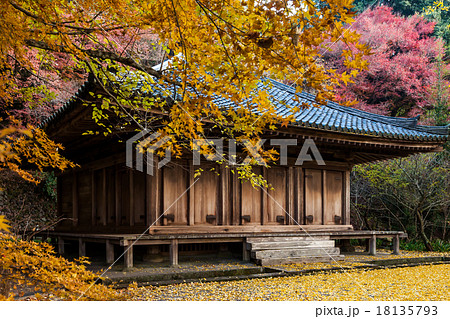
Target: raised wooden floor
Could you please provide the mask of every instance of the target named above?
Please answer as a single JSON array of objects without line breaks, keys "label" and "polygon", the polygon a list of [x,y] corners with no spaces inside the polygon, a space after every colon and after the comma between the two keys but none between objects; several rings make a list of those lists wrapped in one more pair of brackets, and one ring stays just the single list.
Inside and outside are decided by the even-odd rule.
[{"label": "raised wooden floor", "polygon": [[[293,258],[308,257],[315,260],[312,255],[302,255],[301,248],[291,250],[295,246],[301,245],[298,240],[307,241],[321,241],[328,242],[337,239],[369,239],[369,254],[376,255],[376,238],[393,238],[393,254],[399,254],[399,238],[407,237],[406,233],[397,231],[355,231],[347,229],[338,230],[334,227],[329,231],[310,228],[299,231],[297,226],[283,226],[285,232],[274,232],[268,231],[274,227],[267,226],[267,232],[261,232],[261,225],[257,228],[260,232],[254,232],[255,228],[251,226],[244,226],[236,228],[232,226],[215,226],[220,227],[224,230],[213,233],[200,232],[201,228],[196,228],[192,232],[178,233],[167,231],[163,234],[159,233],[157,228],[155,234],[91,234],[63,233],[54,232],[50,235],[58,238],[58,250],[59,254],[64,254],[64,240],[78,241],[80,257],[85,255],[85,242],[97,242],[105,244],[107,264],[115,261],[113,245],[124,246],[124,268],[133,268],[133,245],[170,245],[170,259],[172,265],[178,265],[178,244],[205,243],[221,243],[242,242],[244,260],[250,260],[252,251],[255,251],[254,260],[270,253],[256,253],[257,250],[264,251],[263,247],[273,247],[276,243],[284,248],[279,250],[291,251],[291,255],[287,252],[277,252],[270,255],[273,260],[278,259],[275,263],[282,263],[283,259]],[[327,253],[338,257],[338,252],[334,250]],[[242,232],[242,227],[246,227],[247,232]],[[321,257],[331,259],[327,256],[316,256]],[[239,228],[241,232],[236,232]]]}]

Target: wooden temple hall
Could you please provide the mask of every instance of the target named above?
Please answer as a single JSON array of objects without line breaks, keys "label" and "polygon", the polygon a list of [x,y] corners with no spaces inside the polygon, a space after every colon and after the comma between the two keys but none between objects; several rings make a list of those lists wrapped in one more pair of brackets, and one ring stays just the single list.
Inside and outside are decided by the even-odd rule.
[{"label": "wooden temple hall", "polygon": [[[369,113],[341,106],[333,102],[323,106],[305,109],[297,114],[295,124],[267,134],[268,139],[297,139],[297,146],[288,146],[288,165],[256,169],[273,186],[274,190],[256,189],[247,182],[242,182],[224,166],[215,166],[218,175],[206,169],[217,164],[204,161],[204,171],[197,182],[189,188],[195,179],[192,155],[170,162],[150,175],[126,166],[126,144],[123,142],[137,133],[130,130],[109,136],[82,134],[96,125],[92,119],[92,108],[83,106],[80,100],[92,99],[90,92],[99,92],[99,87],[91,78],[79,90],[76,97],[67,103],[42,125],[52,139],[63,144],[65,148],[64,155],[81,166],[58,175],[58,211],[67,219],[56,227],[54,234],[58,239],[59,252],[63,253],[68,244],[78,248],[80,255],[89,255],[91,244],[104,251],[108,264],[125,251],[124,259],[125,267],[133,267],[133,261],[156,257],[177,265],[178,257],[213,249],[224,250],[229,249],[246,260],[252,260],[262,265],[286,262],[299,262],[338,259],[341,251],[335,245],[335,239],[367,238],[370,244],[370,253],[376,253],[376,238],[392,237],[394,254],[399,252],[399,237],[407,235],[399,232],[353,230],[350,218],[350,171],[356,164],[407,156],[415,153],[440,151],[448,136],[448,127],[433,127],[417,125],[417,118],[393,118]],[[271,84],[264,87],[273,99],[287,103],[314,103],[314,96],[301,92],[299,102],[294,102],[295,90],[272,79]],[[294,164],[303,142],[312,138],[326,165],[318,165],[317,161],[306,161],[300,166]],[[278,112],[286,112],[285,104],[279,103]]]}]

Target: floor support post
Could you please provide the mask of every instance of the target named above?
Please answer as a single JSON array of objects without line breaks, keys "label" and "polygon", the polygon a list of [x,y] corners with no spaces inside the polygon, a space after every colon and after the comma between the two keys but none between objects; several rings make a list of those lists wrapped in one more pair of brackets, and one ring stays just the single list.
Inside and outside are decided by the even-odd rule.
[{"label": "floor support post", "polygon": [[106,240],[106,263],[111,264],[114,262],[114,247],[110,240]]},{"label": "floor support post", "polygon": [[400,253],[400,239],[398,234],[397,236],[393,237],[393,254],[395,255],[399,255]]},{"label": "floor support post", "polygon": [[171,266],[175,266],[178,265],[178,240],[176,239],[172,239],[170,245],[170,262]]},{"label": "floor support post", "polygon": [[246,262],[250,261],[250,252],[247,247],[247,243],[245,239],[244,238],[243,245],[243,261],[247,261]]},{"label": "floor support post", "polygon": [[79,247],[79,257],[87,256],[86,255],[86,242],[81,238],[78,239]]},{"label": "floor support post", "polygon": [[57,239],[58,247],[58,253],[59,255],[63,255],[64,253],[64,240],[63,238],[59,236]]},{"label": "floor support post", "polygon": [[124,246],[125,253],[124,256],[124,265],[125,269],[133,268],[133,246],[131,245],[127,246]]},{"label": "floor support post", "polygon": [[369,239],[369,255],[376,255],[376,235],[372,235],[372,238]]}]

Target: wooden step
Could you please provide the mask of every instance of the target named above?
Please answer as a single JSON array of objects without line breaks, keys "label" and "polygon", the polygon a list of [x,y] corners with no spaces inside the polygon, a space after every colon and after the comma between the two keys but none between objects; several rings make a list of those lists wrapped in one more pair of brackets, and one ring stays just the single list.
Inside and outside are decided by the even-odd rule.
[{"label": "wooden step", "polygon": [[308,263],[325,262],[340,261],[344,259],[344,256],[340,255],[335,255],[337,256],[328,256],[302,257],[280,258],[264,259],[260,259],[256,260],[256,264],[263,266],[267,266],[283,264],[296,263]]},{"label": "wooden step", "polygon": [[273,237],[250,237],[246,239],[247,244],[248,243],[253,243],[274,242],[282,242],[301,241],[310,241],[329,240],[331,236],[287,236],[279,237],[275,236]]},{"label": "wooden step", "polygon": [[335,247],[327,248],[309,248],[293,249],[275,250],[271,250],[251,251],[251,257],[255,259],[271,259],[276,258],[278,259],[296,257],[303,257],[308,256],[312,257],[316,256],[320,256],[339,255],[340,253],[339,248]]},{"label": "wooden step", "polygon": [[334,240],[321,240],[313,241],[309,240],[305,241],[301,241],[289,241],[281,242],[283,241],[273,242],[247,243],[247,249],[252,251],[263,250],[272,250],[291,249],[295,249],[307,247],[322,247],[324,248],[336,246]]}]

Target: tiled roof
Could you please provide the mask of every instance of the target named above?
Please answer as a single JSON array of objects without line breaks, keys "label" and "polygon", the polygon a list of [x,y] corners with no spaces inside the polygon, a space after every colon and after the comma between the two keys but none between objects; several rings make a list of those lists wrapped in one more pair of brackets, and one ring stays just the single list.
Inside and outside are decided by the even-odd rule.
[{"label": "tiled roof", "polygon": [[302,103],[310,105],[308,109],[303,109],[294,115],[296,122],[296,126],[313,128],[331,131],[368,135],[383,137],[394,139],[439,141],[444,141],[448,138],[450,125],[444,126],[427,126],[417,125],[418,117],[414,118],[400,118],[384,116],[371,113],[340,105],[334,102],[328,101],[327,105],[317,105],[314,95],[303,92],[299,94],[298,102],[294,101],[296,93],[294,88],[279,82],[270,79],[271,85],[265,84],[261,84],[259,88],[267,90],[274,103],[278,114],[282,115],[286,115],[290,114],[289,109],[285,105],[296,106]]},{"label": "tiled roof", "polygon": [[[279,115],[290,115],[290,109],[285,105],[296,106],[303,103],[310,105],[309,108],[303,109],[294,115],[296,122],[294,126],[337,132],[382,137],[391,139],[406,140],[429,141],[444,141],[448,139],[450,125],[444,126],[427,126],[417,125],[418,117],[414,118],[400,118],[384,116],[362,111],[348,107],[342,106],[334,102],[329,101],[326,105],[316,105],[314,95],[303,92],[299,94],[297,101],[293,101],[296,96],[295,88],[289,86],[271,79],[265,79],[268,81],[261,81],[258,90],[266,90]],[[85,94],[93,85],[93,80],[92,78],[83,84],[73,98],[65,104],[41,124],[42,128],[51,123],[56,121],[64,114],[68,113],[77,105],[76,101],[78,97]],[[231,106],[232,102],[219,96],[214,102],[221,106]]]}]

